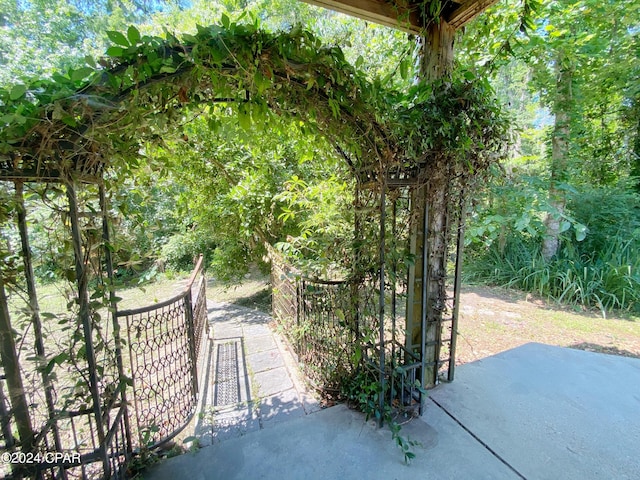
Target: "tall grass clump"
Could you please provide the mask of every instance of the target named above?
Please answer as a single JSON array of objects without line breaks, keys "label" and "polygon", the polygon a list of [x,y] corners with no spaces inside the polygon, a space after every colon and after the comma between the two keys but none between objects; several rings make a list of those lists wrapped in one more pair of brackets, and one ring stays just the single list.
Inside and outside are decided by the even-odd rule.
[{"label": "tall grass clump", "polygon": [[534,293],[548,299],[567,304],[599,309],[605,316],[607,311],[616,310],[640,311],[640,199],[632,192],[608,188],[577,193],[567,205],[573,222],[588,227],[587,237],[580,241],[569,231],[562,239],[561,249],[551,261],[544,261],[541,252],[542,232],[521,231],[502,224],[503,233],[501,241],[472,243],[466,262],[466,281],[492,284]]}]

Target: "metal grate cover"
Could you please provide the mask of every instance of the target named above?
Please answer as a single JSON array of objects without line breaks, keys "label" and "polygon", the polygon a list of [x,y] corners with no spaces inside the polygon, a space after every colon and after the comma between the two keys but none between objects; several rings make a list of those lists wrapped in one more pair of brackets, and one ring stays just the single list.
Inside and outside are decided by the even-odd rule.
[{"label": "metal grate cover", "polygon": [[232,341],[217,345],[217,349],[215,379],[215,387],[214,406],[224,406],[236,404],[240,401],[240,388],[239,375],[238,352],[238,341]]}]

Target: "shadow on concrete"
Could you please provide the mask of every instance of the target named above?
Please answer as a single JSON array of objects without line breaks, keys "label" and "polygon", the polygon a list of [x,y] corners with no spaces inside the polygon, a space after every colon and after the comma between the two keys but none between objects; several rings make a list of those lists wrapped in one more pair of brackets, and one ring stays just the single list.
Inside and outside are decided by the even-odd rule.
[{"label": "shadow on concrete", "polygon": [[272,310],[272,302],[271,287],[268,286],[258,292],[248,296],[239,298],[231,303],[235,305],[256,310],[269,315]]},{"label": "shadow on concrete", "polygon": [[585,342],[575,344],[568,346],[571,348],[590,352],[607,354],[640,359],[640,354],[635,353],[630,351],[618,348],[614,346],[605,346],[597,344]]},{"label": "shadow on concrete", "polygon": [[259,310],[254,310],[238,304],[226,303],[216,303],[208,309],[209,315],[214,317],[214,321],[209,323],[213,326],[230,322],[247,325],[258,324],[267,324],[273,320],[269,314]]},{"label": "shadow on concrete", "polygon": [[284,421],[301,417],[320,410],[319,402],[305,392],[297,388],[281,351],[268,324],[273,320],[270,316],[259,311],[228,303],[210,303],[208,311],[212,335],[203,364],[200,382],[200,404],[195,416],[194,436],[200,446],[207,446],[229,439],[243,436],[248,433],[266,428]]},{"label": "shadow on concrete", "polygon": [[[267,428],[285,421],[301,417],[318,409],[300,400],[298,392],[293,387],[264,397],[252,397],[252,388],[259,389],[251,383],[256,381],[249,373],[243,337],[228,337],[211,342],[205,372],[200,380],[202,400],[196,418],[193,436],[200,446],[208,446],[233,438],[240,437],[252,432]],[[235,349],[237,355],[234,364],[218,369],[229,346]],[[262,374],[278,374],[281,368],[263,372]],[[261,372],[254,376],[260,381]]]},{"label": "shadow on concrete", "polygon": [[197,418],[194,430],[194,436],[202,447],[225,439],[240,436],[250,431],[259,429],[258,413],[251,395],[250,379],[245,356],[244,339],[240,336],[232,336],[211,341],[204,374],[200,381],[202,401],[196,414]]}]

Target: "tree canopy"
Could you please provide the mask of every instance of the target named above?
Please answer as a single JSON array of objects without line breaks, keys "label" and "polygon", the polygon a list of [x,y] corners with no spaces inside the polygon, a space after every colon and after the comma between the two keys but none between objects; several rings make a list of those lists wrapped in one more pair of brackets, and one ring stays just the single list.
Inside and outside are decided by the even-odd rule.
[{"label": "tree canopy", "polygon": [[[387,172],[395,170],[415,171],[445,157],[451,166],[451,174],[465,183],[497,159],[507,130],[498,106],[492,101],[488,82],[463,74],[434,83],[419,83],[404,91],[395,90],[379,80],[372,81],[348,63],[340,47],[323,45],[312,33],[297,27],[286,33],[269,33],[260,29],[258,20],[235,22],[223,14],[220,26],[200,27],[194,35],[185,34],[181,40],[168,33],[166,38],[144,35],[133,25],[126,32],[108,31],[112,44],[107,50],[108,56],[82,67],[70,68],[52,77],[14,85],[0,92],[4,126],[0,134],[0,149],[7,179],[34,175],[92,180],[107,167],[107,180],[120,180],[143,162],[151,161],[151,169],[167,170],[159,155],[153,161],[147,152],[177,144],[190,146],[190,125],[200,124],[213,135],[232,117],[235,130],[268,135],[270,130],[283,129],[301,135],[318,131],[336,150],[359,182],[383,182]],[[275,115],[286,117],[291,123],[276,120]],[[224,173],[224,164],[214,168]],[[195,149],[205,145],[201,140]]]}]

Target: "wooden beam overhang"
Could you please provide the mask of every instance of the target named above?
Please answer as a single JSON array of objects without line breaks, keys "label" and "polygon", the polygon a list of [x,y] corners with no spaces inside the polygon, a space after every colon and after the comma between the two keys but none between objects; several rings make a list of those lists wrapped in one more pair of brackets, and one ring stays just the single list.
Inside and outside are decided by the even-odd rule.
[{"label": "wooden beam overhang", "polygon": [[[429,18],[423,11],[423,2],[414,0],[301,0],[307,3],[361,18],[365,20],[417,34],[421,34],[428,23]],[[465,25],[491,5],[495,4],[499,0],[459,0],[445,2],[442,13],[441,18],[454,28],[459,29]]]},{"label": "wooden beam overhang", "polygon": [[458,29],[464,26],[489,7],[496,3],[499,0],[466,0],[468,1],[456,2],[451,2],[450,6],[454,8],[446,8],[443,16],[447,23],[457,30]]},{"label": "wooden beam overhang", "polygon": [[[336,11],[372,22],[414,33],[419,33],[422,22],[420,15],[417,9],[411,7],[412,2],[395,2],[380,0],[301,0],[307,3]],[[405,6],[399,6],[401,3]]]}]

